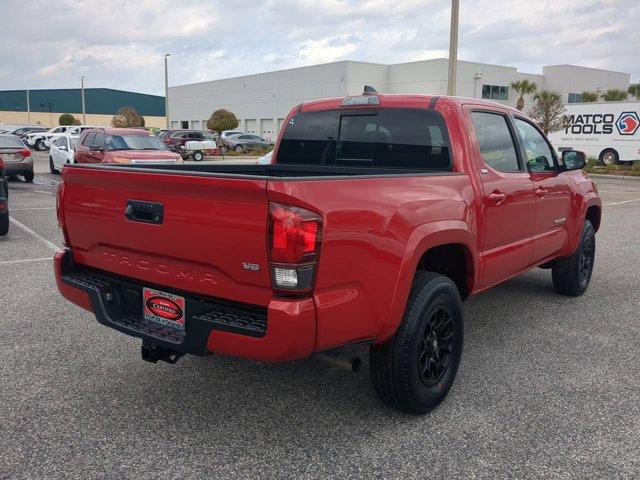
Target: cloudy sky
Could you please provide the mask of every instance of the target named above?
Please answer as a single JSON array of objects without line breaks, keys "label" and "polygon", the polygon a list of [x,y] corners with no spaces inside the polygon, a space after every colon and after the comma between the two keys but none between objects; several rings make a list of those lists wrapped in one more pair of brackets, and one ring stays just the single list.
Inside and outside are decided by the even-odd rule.
[{"label": "cloudy sky", "polygon": [[[86,75],[86,86],[115,88],[157,94],[163,94],[163,53],[170,52],[170,85],[175,85],[347,59],[387,63],[446,57],[448,52],[450,0],[428,0],[311,1],[303,0],[232,1],[222,0],[117,0],[28,1],[0,0],[0,89],[72,88],[79,86],[81,76]],[[543,65],[568,63],[631,73],[633,82],[640,79],[640,0],[506,0],[461,0],[459,59],[514,66],[527,73],[540,73]]]}]

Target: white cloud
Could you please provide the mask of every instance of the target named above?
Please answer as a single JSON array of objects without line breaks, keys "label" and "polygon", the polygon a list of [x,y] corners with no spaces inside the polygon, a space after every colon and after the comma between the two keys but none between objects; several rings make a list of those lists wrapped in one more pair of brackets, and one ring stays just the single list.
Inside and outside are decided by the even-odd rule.
[{"label": "white cloud", "polygon": [[[23,88],[61,88],[77,86],[81,75],[87,76],[89,85],[161,94],[163,90],[163,54],[170,51],[170,84],[175,85],[344,59],[391,63],[447,56],[450,0],[357,1],[337,0],[249,0],[239,3],[235,0],[119,0],[108,2],[93,0],[58,0],[54,9],[39,2],[3,0],[0,21],[0,37],[3,47],[0,51],[0,89]],[[640,63],[637,48],[640,43],[640,3],[636,0],[510,0],[499,2],[465,0],[461,3],[459,59],[510,65],[531,73],[540,72],[543,65],[569,63],[628,72],[634,81],[640,80]]]}]

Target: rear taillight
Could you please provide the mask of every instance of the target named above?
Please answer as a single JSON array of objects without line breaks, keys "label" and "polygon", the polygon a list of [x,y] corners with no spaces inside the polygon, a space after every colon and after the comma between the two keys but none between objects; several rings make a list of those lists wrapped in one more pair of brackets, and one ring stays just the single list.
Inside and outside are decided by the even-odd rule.
[{"label": "rear taillight", "polygon": [[58,186],[56,197],[56,213],[58,225],[62,232],[65,246],[70,246],[68,235],[64,218],[64,205],[65,183],[63,180]]},{"label": "rear taillight", "polygon": [[26,148],[23,149],[18,152],[24,157],[24,158],[29,157],[33,154],[32,153],[30,149]]},{"label": "rear taillight", "polygon": [[316,213],[299,207],[275,203],[271,203],[269,211],[269,256],[272,286],[275,291],[282,293],[296,294],[307,293],[313,288],[320,251],[322,234],[322,217]]}]

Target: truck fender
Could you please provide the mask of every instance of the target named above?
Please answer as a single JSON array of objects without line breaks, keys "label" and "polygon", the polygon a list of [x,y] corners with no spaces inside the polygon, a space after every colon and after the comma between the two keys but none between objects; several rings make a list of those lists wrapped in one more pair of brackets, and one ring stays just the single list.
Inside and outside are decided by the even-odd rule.
[{"label": "truck fender", "polygon": [[424,253],[434,247],[449,244],[457,244],[465,246],[470,254],[470,259],[473,270],[473,278],[468,288],[471,293],[473,286],[478,284],[479,276],[478,259],[475,236],[470,230],[467,224],[458,220],[444,220],[442,221],[430,222],[416,227],[410,236],[406,246],[399,272],[395,285],[394,292],[385,322],[376,337],[376,344],[384,343],[395,333],[403,317],[409,294],[418,264]]},{"label": "truck fender", "polygon": [[[582,197],[582,201],[580,207],[575,209],[576,214],[576,218],[573,219],[571,230],[569,232],[569,236],[567,248],[563,256],[570,256],[576,249],[579,243],[585,218],[586,218],[588,209],[593,206],[597,207],[601,214],[602,210],[602,202],[595,192],[588,192]],[[597,231],[600,225],[594,225],[594,227]]]}]

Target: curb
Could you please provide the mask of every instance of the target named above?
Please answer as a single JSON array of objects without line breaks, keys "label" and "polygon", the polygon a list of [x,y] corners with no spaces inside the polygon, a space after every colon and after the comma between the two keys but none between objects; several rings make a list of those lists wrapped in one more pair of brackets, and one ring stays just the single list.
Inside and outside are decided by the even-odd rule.
[{"label": "curb", "polygon": [[617,175],[611,174],[596,174],[590,173],[588,174],[591,178],[600,179],[612,179],[628,181],[635,182],[640,182],[640,176]]}]

